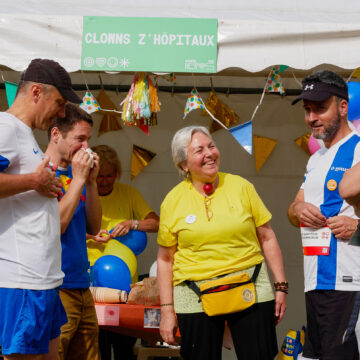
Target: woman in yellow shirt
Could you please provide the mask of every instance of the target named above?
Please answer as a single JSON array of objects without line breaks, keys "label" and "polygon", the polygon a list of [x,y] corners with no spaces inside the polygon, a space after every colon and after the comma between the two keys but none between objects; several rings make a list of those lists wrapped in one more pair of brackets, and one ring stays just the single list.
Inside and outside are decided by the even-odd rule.
[{"label": "woman in yellow shirt", "polygon": [[[271,215],[262,202],[251,183],[239,176],[219,172],[220,154],[207,129],[203,127],[191,126],[177,131],[172,142],[172,154],[175,165],[184,177],[184,181],[170,191],[161,205],[160,222],[158,237],[159,249],[157,261],[161,305],[161,319],[160,332],[165,342],[175,344],[174,333],[178,325],[181,333],[181,354],[185,360],[195,359],[220,360],[225,319],[230,327],[238,359],[264,360],[273,359],[277,352],[275,325],[283,318],[286,307],[287,284],[285,277],[281,252],[275,235],[269,223]],[[251,277],[257,264],[262,264],[255,283],[256,303],[246,310],[225,315],[211,316],[205,314],[198,296],[185,282],[194,281],[198,286],[209,279],[246,272]],[[264,255],[275,280],[275,300],[262,253]]]},{"label": "woman in yellow shirt", "polygon": [[[87,241],[88,255],[91,267],[99,257],[103,256],[107,245],[106,241],[111,237],[109,233],[112,229],[111,236],[113,238],[126,235],[131,230],[140,230],[146,232],[158,232],[159,217],[152,209],[144,199],[138,190],[131,186],[115,181],[121,176],[121,166],[116,151],[112,148],[106,145],[94,146],[92,150],[97,153],[100,159],[100,169],[97,178],[97,183],[99,196],[102,208],[102,217],[101,230],[97,236],[99,241],[106,240],[102,243],[89,238]],[[111,360],[111,346],[113,346],[115,360],[132,358],[133,348],[136,338],[123,335],[100,329],[99,343],[102,360]],[[108,238],[102,236],[107,232]]]}]

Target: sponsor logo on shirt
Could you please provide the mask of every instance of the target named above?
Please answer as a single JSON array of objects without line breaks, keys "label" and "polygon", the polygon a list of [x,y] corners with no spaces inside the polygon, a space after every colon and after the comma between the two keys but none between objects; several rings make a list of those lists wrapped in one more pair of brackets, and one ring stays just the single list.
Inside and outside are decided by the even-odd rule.
[{"label": "sponsor logo on shirt", "polygon": [[344,172],[348,170],[348,168],[340,167],[338,167],[332,166],[330,170],[333,171],[337,172],[340,171]]}]

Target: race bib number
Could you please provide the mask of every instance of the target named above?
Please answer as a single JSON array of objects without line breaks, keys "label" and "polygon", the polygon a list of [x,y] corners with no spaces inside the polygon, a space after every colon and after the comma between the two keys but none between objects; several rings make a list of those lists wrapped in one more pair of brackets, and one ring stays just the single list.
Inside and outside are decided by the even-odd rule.
[{"label": "race bib number", "polygon": [[303,252],[305,256],[316,255],[329,255],[330,244],[331,238],[331,230],[327,227],[316,229],[308,227],[301,225],[301,236],[302,240]]}]

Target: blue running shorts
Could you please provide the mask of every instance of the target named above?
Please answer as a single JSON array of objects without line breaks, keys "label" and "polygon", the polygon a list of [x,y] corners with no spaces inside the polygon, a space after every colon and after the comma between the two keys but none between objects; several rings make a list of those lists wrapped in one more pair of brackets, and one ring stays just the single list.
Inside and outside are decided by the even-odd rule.
[{"label": "blue running shorts", "polygon": [[61,326],[67,322],[67,316],[59,296],[59,289],[39,290],[0,288],[0,343],[3,355],[18,354],[45,354],[49,352],[49,341],[59,336]]}]

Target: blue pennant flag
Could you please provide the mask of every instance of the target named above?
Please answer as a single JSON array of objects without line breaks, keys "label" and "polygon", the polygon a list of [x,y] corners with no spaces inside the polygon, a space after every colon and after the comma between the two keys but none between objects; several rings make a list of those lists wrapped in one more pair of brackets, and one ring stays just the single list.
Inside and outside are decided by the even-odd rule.
[{"label": "blue pennant flag", "polygon": [[5,87],[8,104],[9,108],[10,108],[15,98],[16,93],[17,91],[18,85],[10,82],[5,81]]},{"label": "blue pennant flag", "polygon": [[229,130],[232,135],[241,146],[251,155],[252,153],[252,121],[248,122],[232,128],[230,129]]}]

